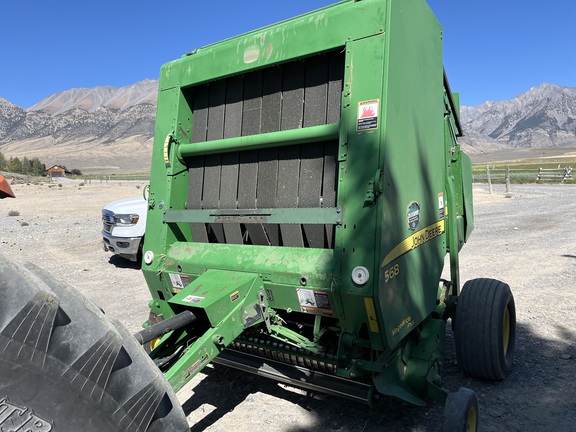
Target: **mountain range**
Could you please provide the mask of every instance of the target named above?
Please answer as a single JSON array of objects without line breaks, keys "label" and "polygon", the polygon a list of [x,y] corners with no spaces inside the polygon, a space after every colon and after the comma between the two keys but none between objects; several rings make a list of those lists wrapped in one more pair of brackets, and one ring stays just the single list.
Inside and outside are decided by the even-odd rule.
[{"label": "mountain range", "polygon": [[[147,171],[149,167],[153,137],[157,95],[157,80],[145,80],[123,88],[104,86],[90,88],[76,88],[51,95],[29,108],[24,109],[0,97],[0,151],[7,157],[39,157],[46,165],[61,164],[87,172]],[[544,84],[532,88],[511,100],[499,102],[487,102],[474,107],[461,106],[461,121],[465,135],[461,141],[467,152],[474,155],[501,149],[576,147],[576,88],[566,87],[550,84]]]},{"label": "mountain range", "polygon": [[461,111],[461,119],[463,128],[467,137],[464,141],[474,146],[491,145],[500,145],[518,148],[576,147],[576,88],[566,87],[550,84],[544,84],[532,88],[511,100],[499,102],[486,102],[475,107],[462,106]]},{"label": "mountain range", "polygon": [[29,108],[24,109],[0,97],[0,151],[7,157],[37,157],[48,166],[55,164],[65,165],[68,169],[77,168],[84,172],[121,172],[132,171],[139,172],[149,170],[155,118],[157,94],[157,80],[145,80],[129,86],[119,87],[102,86],[91,88],[76,88],[51,95]]}]

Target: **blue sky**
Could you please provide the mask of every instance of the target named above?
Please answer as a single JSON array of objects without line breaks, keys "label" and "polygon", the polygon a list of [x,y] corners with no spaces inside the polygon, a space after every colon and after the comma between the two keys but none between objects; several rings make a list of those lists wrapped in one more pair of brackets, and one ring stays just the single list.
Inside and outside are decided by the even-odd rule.
[{"label": "blue sky", "polygon": [[[40,1],[22,0],[0,2],[0,96],[24,108],[31,106],[51,94],[77,87],[124,86],[149,78],[156,79],[161,65],[195,48],[330,4],[334,0],[227,0],[202,2],[194,0],[166,0],[162,2],[147,0],[104,0],[88,2],[66,0]],[[462,105],[477,105],[488,100],[506,100],[545,82],[567,86],[576,87],[576,42],[573,31],[576,14],[576,2],[565,0],[547,4],[514,0],[503,1],[427,0],[444,28],[445,55],[444,60],[453,91],[460,91]]]}]

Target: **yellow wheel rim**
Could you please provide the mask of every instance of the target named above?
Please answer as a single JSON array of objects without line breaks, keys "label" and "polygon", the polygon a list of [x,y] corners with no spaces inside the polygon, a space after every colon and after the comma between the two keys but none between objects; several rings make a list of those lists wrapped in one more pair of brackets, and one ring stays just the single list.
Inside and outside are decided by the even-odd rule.
[{"label": "yellow wheel rim", "polygon": [[153,339],[150,343],[150,351],[152,351],[157,347],[161,340],[161,338],[155,338],[157,339]]},{"label": "yellow wheel rim", "polygon": [[510,312],[508,308],[509,307],[507,307],[504,314],[503,321],[503,341],[504,355],[507,355],[508,347],[509,347],[510,331]]},{"label": "yellow wheel rim", "polygon": [[472,432],[476,432],[477,430],[477,422],[478,420],[476,407],[472,407],[469,412],[468,414],[467,429],[465,430]]}]

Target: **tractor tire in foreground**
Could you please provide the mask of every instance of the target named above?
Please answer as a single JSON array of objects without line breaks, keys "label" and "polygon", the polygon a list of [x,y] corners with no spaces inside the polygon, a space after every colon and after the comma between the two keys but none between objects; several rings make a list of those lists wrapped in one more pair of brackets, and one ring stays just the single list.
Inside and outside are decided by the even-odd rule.
[{"label": "tractor tire in foreground", "polygon": [[465,283],[458,299],[455,321],[455,346],[458,363],[464,372],[476,378],[491,380],[501,380],[505,378],[512,367],[515,348],[516,322],[516,315],[514,299],[509,286],[501,281],[490,279],[474,279]]},{"label": "tractor tire in foreground", "polygon": [[187,421],[174,393],[160,372],[131,335],[119,322],[109,319],[93,304],[73,289],[32,265],[22,266],[0,256],[0,430],[78,432],[154,432],[189,431]]}]

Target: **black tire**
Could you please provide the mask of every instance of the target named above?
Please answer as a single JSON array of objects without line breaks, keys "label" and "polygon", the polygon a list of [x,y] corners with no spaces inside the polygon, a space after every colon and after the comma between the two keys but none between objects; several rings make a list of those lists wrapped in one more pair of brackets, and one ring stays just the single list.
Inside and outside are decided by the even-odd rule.
[{"label": "black tire", "polygon": [[72,432],[141,432],[189,431],[186,418],[174,393],[161,373],[128,331],[117,321],[107,318],[101,310],[70,287],[30,264],[24,267],[10,261],[0,255],[0,353],[0,430],[16,430]]},{"label": "black tire", "polygon": [[516,324],[516,315],[514,299],[509,286],[501,281],[490,279],[474,279],[465,283],[457,302],[455,322],[455,346],[458,363],[463,371],[473,377],[490,380],[502,380],[507,376],[512,367],[515,348]]},{"label": "black tire", "polygon": [[456,392],[449,393],[446,402],[444,410],[443,432],[474,432],[478,430],[478,404],[476,396],[472,390],[463,387]]},{"label": "black tire", "polygon": [[142,265],[143,255],[144,237],[145,236],[143,236],[140,241],[136,257],[136,263],[140,265],[141,266]]}]

